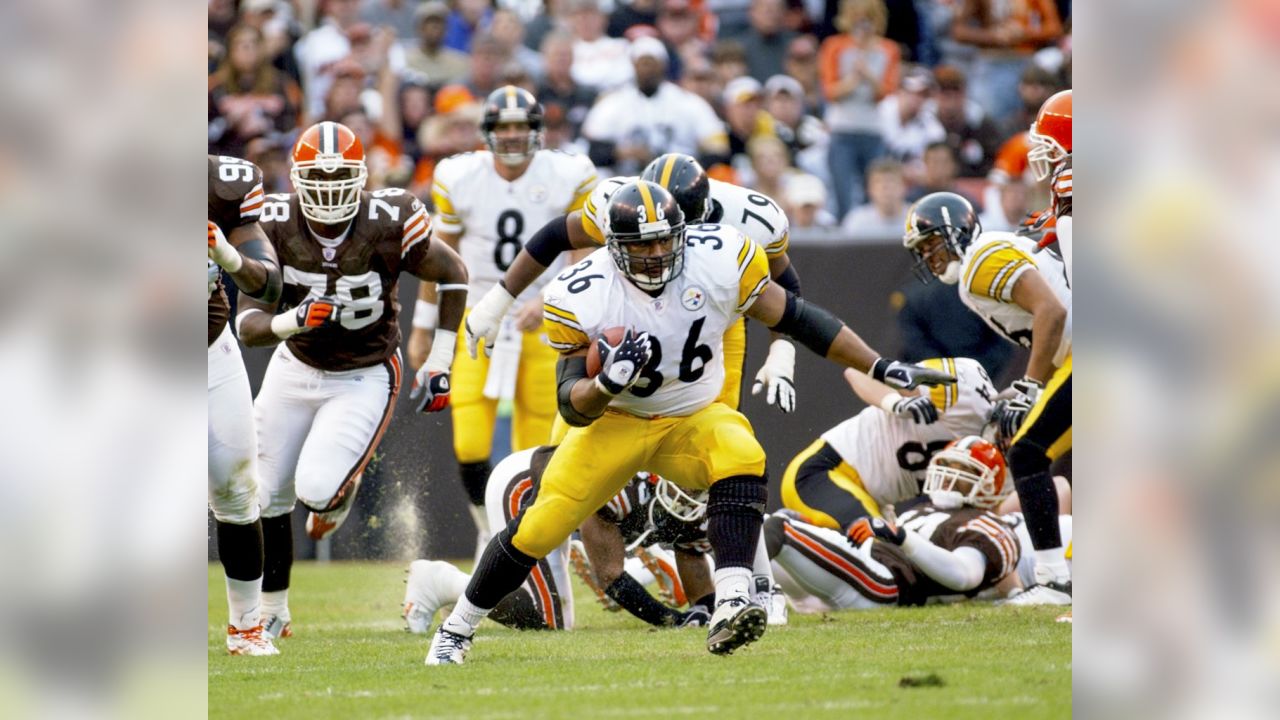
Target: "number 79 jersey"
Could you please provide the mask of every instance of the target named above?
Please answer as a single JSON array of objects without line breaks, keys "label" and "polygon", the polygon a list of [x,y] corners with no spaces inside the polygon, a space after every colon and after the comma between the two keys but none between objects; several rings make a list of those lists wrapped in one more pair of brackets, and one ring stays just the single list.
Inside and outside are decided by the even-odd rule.
[{"label": "number 79 jersey", "polygon": [[[587,157],[554,150],[539,150],[523,174],[512,182],[498,175],[492,153],[485,151],[464,153],[444,159],[434,172],[432,190],[437,232],[461,235],[459,252],[469,272],[468,308],[472,306],[500,279],[530,237],[548,222],[581,206],[597,183],[596,169]],[[554,264],[551,269],[522,292],[515,307],[536,295],[562,265]]]},{"label": "number 79 jersey", "polygon": [[621,326],[648,332],[652,340],[653,357],[636,384],[613,400],[609,407],[643,417],[690,415],[716,401],[724,383],[723,334],[754,303],[770,281],[766,251],[735,228],[710,223],[689,228],[686,238],[684,270],[655,297],[637,288],[616,266],[607,248],[598,249],[581,262],[559,274],[544,290],[544,325],[550,344],[563,354],[586,348],[608,328]]}]

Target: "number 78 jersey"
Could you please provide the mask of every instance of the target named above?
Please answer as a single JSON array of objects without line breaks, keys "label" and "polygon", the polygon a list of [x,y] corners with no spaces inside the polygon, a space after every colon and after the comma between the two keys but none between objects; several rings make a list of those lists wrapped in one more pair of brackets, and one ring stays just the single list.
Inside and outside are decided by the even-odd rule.
[{"label": "number 78 jersey", "polygon": [[652,297],[631,283],[614,263],[607,248],[598,249],[581,262],[561,273],[544,289],[544,327],[551,345],[565,355],[588,347],[609,328],[621,326],[650,333],[653,357],[636,384],[613,400],[609,407],[643,417],[689,415],[713,403],[720,393],[725,379],[722,343],[724,332],[754,303],[770,281],[766,251],[733,227],[705,223],[688,229],[683,272]]}]

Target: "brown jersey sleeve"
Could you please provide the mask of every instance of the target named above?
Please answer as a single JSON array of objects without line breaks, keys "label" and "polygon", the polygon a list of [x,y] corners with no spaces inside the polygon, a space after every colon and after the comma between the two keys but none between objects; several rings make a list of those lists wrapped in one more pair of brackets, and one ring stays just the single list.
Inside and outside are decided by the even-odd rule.
[{"label": "brown jersey sleeve", "polygon": [[960,547],[970,547],[979,551],[986,559],[986,567],[982,583],[973,592],[977,592],[992,586],[1007,574],[1015,570],[1020,557],[1020,544],[1013,530],[995,515],[989,512],[972,508],[965,508],[952,513],[949,519],[939,525],[932,538],[935,544],[947,550],[954,550]]},{"label": "brown jersey sleeve", "polygon": [[1069,154],[1055,173],[1051,181],[1053,208],[1055,217],[1072,216],[1072,161]]},{"label": "brown jersey sleeve", "polygon": [[208,175],[209,219],[216,223],[228,235],[236,228],[258,221],[261,215],[264,198],[263,179],[262,171],[251,162],[226,156],[208,155]]}]

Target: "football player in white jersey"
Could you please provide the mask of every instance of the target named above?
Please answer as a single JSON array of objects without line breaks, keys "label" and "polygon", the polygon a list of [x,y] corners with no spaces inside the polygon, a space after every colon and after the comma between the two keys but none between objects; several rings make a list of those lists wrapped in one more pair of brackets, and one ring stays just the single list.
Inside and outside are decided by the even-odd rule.
[{"label": "football player in white jersey", "polygon": [[[443,160],[435,170],[432,191],[435,208],[435,236],[459,251],[470,273],[468,298],[479,299],[496,286],[533,231],[552,218],[581,207],[597,183],[595,168],[587,157],[543,149],[543,109],[532,94],[515,86],[503,86],[487,97],[481,128],[488,150],[460,154]],[[485,487],[491,471],[489,460],[499,399],[513,399],[512,449],[518,451],[548,442],[555,414],[554,385],[556,353],[542,341],[540,290],[545,281],[524,287],[493,321],[496,349],[492,356],[471,357],[460,347],[453,365],[452,411],[455,455],[483,543],[487,538],[484,509]],[[436,314],[434,285],[423,283],[414,317],[409,349],[411,363],[418,364],[428,355]]]},{"label": "football player in white jersey", "polygon": [[955,376],[956,384],[903,394],[856,371],[844,371],[851,388],[869,407],[827,431],[791,461],[782,479],[781,493],[784,506],[805,516],[813,524],[843,532],[862,517],[884,517],[884,506],[918,496],[930,458],[957,438],[981,433],[991,413],[996,392],[982,365],[969,357],[924,360],[921,364]]},{"label": "football player in white jersey", "polygon": [[1037,549],[1037,587],[1027,592],[1020,602],[1071,604],[1071,583],[1058,526],[1058,502],[1050,470],[1051,463],[1071,448],[1071,291],[1063,261],[1049,252],[1035,253],[1035,242],[1026,237],[1002,232],[982,232],[973,208],[963,197],[950,193],[933,193],[919,200],[909,211],[904,244],[916,255],[918,275],[926,282],[935,276],[949,284],[958,284],[962,301],[1005,338],[1031,349],[1025,376],[1013,385],[1018,401],[1002,418],[1005,433],[1013,436],[1008,458],[1029,530]]},{"label": "football player in white jersey", "polygon": [[[793,295],[800,296],[800,279],[787,254],[790,222],[777,203],[767,196],[742,187],[710,179],[699,163],[689,155],[669,152],[651,161],[641,177],[665,188],[674,196],[690,226],[705,222],[733,226],[765,248],[771,280]],[[637,178],[615,177],[600,182],[581,209],[562,218],[556,218],[539,230],[512,263],[501,282],[489,289],[488,294],[477,303],[465,325],[469,349],[474,353],[479,342],[488,350],[499,328],[498,322],[520,292],[543,273],[565,251],[583,248],[595,249],[605,243],[606,208],[614,191]],[[766,392],[766,402],[777,405],[783,412],[791,412],[795,407],[793,343],[775,333],[766,361],[756,375],[752,393]],[[718,400],[738,410],[746,345],[745,321],[732,324],[724,338],[725,384]]]},{"label": "football player in white jersey", "polygon": [[545,289],[544,321],[550,344],[562,353],[556,370],[559,414],[572,426],[548,463],[535,501],[518,520],[492,537],[463,596],[432,639],[427,665],[463,663],[477,625],[502,598],[522,583],[539,558],[545,557],[640,471],[656,472],[691,490],[707,490],[707,537],[717,559],[714,579],[717,602],[706,639],[709,652],[725,655],[763,636],[767,611],[750,599],[750,583],[767,493],[764,452],[744,415],[716,400],[724,386],[723,334],[744,313],[790,336],[823,358],[865,371],[899,389],[955,382],[947,373],[881,358],[834,315],[770,283],[766,251],[733,227],[702,224],[686,234],[683,212],[667,190],[641,179],[618,188],[608,205],[607,245],[560,275]]}]

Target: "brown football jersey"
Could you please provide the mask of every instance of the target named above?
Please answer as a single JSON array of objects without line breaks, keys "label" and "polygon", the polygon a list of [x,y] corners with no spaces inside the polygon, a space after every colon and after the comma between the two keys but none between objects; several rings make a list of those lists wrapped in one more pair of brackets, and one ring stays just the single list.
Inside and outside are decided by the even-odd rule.
[{"label": "brown football jersey", "polygon": [[334,297],[342,306],[339,324],[317,328],[295,335],[286,341],[289,349],[302,361],[321,370],[344,371],[381,364],[396,352],[401,340],[396,289],[401,271],[411,271],[423,262],[430,241],[431,221],[422,203],[403,189],[393,188],[362,193],[360,207],[345,237],[339,243],[322,242],[308,228],[296,194],[275,194],[267,196],[260,221],[278,256],[283,278],[282,308],[296,306],[309,297]]},{"label": "brown football jersey", "polygon": [[[227,237],[237,228],[258,221],[264,201],[264,194],[261,170],[251,162],[234,157],[208,155],[208,220],[215,222]],[[230,310],[226,294],[219,277],[216,288],[208,297],[208,345],[212,345],[227,324]]]},{"label": "brown football jersey", "polygon": [[[914,531],[946,551],[969,546],[979,551],[987,561],[982,583],[966,594],[972,596],[993,586],[1008,573],[1015,571],[1021,555],[1021,546],[1014,530],[992,512],[967,506],[956,510],[942,510],[926,502],[911,507],[897,517],[900,526]],[[889,568],[899,586],[899,604],[906,605],[922,604],[928,597],[957,594],[952,590],[939,584],[911,563],[901,548],[888,543],[875,542],[872,549],[872,557]]]}]

